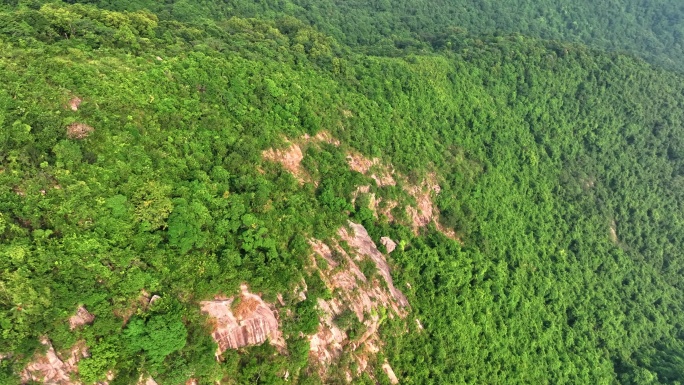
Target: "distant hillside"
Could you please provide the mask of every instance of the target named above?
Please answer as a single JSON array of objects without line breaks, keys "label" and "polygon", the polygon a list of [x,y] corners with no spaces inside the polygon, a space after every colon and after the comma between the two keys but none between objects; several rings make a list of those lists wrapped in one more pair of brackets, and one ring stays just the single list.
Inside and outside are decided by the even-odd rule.
[{"label": "distant hillside", "polygon": [[438,48],[456,45],[466,36],[519,33],[531,37],[579,43],[606,50],[628,52],[644,58],[650,62],[671,69],[684,70],[684,3],[676,0],[631,0],[595,1],[584,0],[540,1],[519,0],[513,1],[498,1],[452,0],[448,1],[404,0],[349,1],[329,0],[290,0],[257,2],[237,0],[218,2],[203,0],[173,0],[162,3],[148,0],[126,1],[92,0],[87,2],[117,10],[152,9],[163,18],[171,18],[186,21],[197,21],[203,18],[219,19],[232,16],[265,18],[275,18],[290,15],[307,22],[344,43],[373,55],[399,55],[397,48],[418,51],[427,46]]}]

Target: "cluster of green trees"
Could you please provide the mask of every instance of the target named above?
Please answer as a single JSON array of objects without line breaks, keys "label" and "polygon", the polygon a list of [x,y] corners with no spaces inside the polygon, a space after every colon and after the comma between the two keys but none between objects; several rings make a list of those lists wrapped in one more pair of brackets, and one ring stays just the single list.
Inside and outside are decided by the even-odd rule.
[{"label": "cluster of green trees", "polygon": [[[84,338],[92,355],[78,366],[82,380],[92,383],[115,371],[114,384],[134,383],[143,372],[163,384],[178,384],[193,376],[201,383],[280,383],[286,371],[291,382],[320,384],[316,368],[308,362],[308,343],[300,335],[316,328],[315,298],[329,296],[319,278],[305,272],[311,252],[307,238],[329,239],[351,218],[363,223],[375,240],[388,235],[405,246],[392,253],[395,279],[409,297],[412,312],[407,319],[388,319],[381,330],[385,356],[404,383],[606,383],[649,384],[681,382],[684,369],[683,227],[684,223],[684,78],[629,56],[599,52],[583,46],[514,35],[473,37],[452,29],[453,35],[441,34],[454,24],[476,34],[499,28],[553,38],[597,42],[598,47],[639,51],[659,63],[678,63],[681,47],[666,38],[683,13],[673,11],[667,22],[655,10],[677,10],[663,1],[625,7],[634,17],[620,17],[612,27],[601,24],[602,7],[558,6],[427,5],[417,2],[354,3],[130,2],[79,4],[20,1],[0,7],[0,353],[11,353],[0,361],[0,382],[19,383],[18,373],[41,347],[39,338],[47,334],[58,351]],[[293,318],[282,319],[289,355],[280,355],[267,345],[227,352],[217,363],[207,321],[197,303],[218,293],[233,293],[243,281],[273,303],[280,292]],[[362,200],[352,205],[353,191],[369,183],[377,196],[401,201],[397,213],[411,200],[400,187],[376,187],[368,177],[349,170],[344,157],[351,149],[379,159],[415,181],[435,172],[442,191],[436,199],[443,225],[456,230],[463,243],[449,239],[431,227],[415,235],[404,221],[375,220]],[[323,129],[342,142],[340,147],[323,144],[305,149],[304,168],[318,183],[301,184],[278,164],[263,160],[262,151]],[[67,320],[81,304],[97,317],[92,324],[71,332]],[[69,139],[65,127],[78,121],[96,129],[85,139]],[[593,25],[591,36],[570,32],[574,18]],[[301,303],[291,291],[304,278],[309,288],[309,299]],[[628,41],[626,30],[664,46],[645,52],[642,40]],[[152,307],[139,306],[142,290],[162,296]],[[363,328],[344,314],[338,322],[353,335]],[[390,39],[391,56],[368,55]],[[76,96],[83,100],[76,112],[66,106]],[[513,29],[517,15],[527,21],[526,29]],[[505,14],[507,22],[481,15]],[[425,42],[448,49],[431,52]],[[634,26],[653,28],[649,36]],[[386,381],[379,370],[374,381]]]}]

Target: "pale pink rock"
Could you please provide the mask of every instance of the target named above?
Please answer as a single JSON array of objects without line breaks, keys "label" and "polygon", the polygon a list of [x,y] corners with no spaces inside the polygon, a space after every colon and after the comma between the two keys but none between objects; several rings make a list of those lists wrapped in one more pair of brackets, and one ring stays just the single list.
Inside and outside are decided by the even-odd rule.
[{"label": "pale pink rock", "polygon": [[27,366],[22,372],[20,377],[23,383],[27,383],[31,381],[37,381],[45,384],[60,385],[71,385],[80,384],[80,382],[71,380],[71,373],[77,373],[77,364],[81,359],[89,356],[85,343],[81,341],[76,344],[72,347],[66,360],[59,357],[48,338],[41,339],[41,343],[48,348],[44,355],[39,355],[31,362]]},{"label": "pale pink rock", "polygon": [[88,312],[84,306],[80,306],[77,310],[76,314],[69,318],[70,329],[73,330],[83,325],[93,323],[95,316]]},{"label": "pale pink rock", "polygon": [[[347,162],[352,170],[371,177],[379,187],[396,185],[396,182],[393,176],[393,171],[386,167],[381,165],[380,159],[377,158],[369,159],[358,153],[350,153],[347,157]],[[373,169],[379,172],[371,172]]]},{"label": "pale pink rock", "polygon": [[399,381],[396,375],[391,367],[388,362],[384,362],[382,366],[383,371],[385,372],[389,379],[391,384],[395,385],[399,383]]},{"label": "pale pink rock", "polygon": [[261,344],[267,340],[275,346],[284,347],[285,344],[280,331],[278,321],[273,309],[258,296],[249,292],[246,285],[241,285],[240,303],[234,312],[231,308],[235,299],[201,301],[201,310],[214,319],[215,327],[212,335],[219,345],[217,355],[228,349],[236,349],[244,346]]},{"label": "pale pink rock", "polygon": [[[333,294],[333,298],[329,300],[318,299],[318,307],[321,312],[321,321],[317,332],[309,337],[311,357],[319,363],[319,374],[325,379],[327,368],[345,352],[351,353],[351,357],[358,365],[358,375],[367,370],[368,357],[376,355],[382,346],[378,331],[381,321],[382,308],[391,310],[387,312],[388,317],[405,316],[408,302],[402,292],[394,287],[387,262],[371,239],[363,226],[350,222],[351,232],[344,229],[339,230],[340,239],[347,242],[351,249],[349,253],[335,242],[331,247],[318,240],[309,240],[314,252],[325,261],[325,265],[313,258],[313,267],[317,269],[327,287]],[[350,341],[346,333],[335,324],[335,317],[350,309],[365,326],[363,334]],[[358,263],[368,257],[375,265],[379,274],[370,279],[360,270]]]},{"label": "pale pink rock", "polygon": [[379,250],[368,234],[366,230],[362,225],[351,222],[349,224],[353,231],[353,236],[347,232],[344,228],[340,229],[339,234],[343,240],[347,241],[348,244],[356,249],[362,255],[370,258],[375,263],[377,268],[384,279],[394,299],[401,307],[408,307],[408,301],[402,292],[394,286],[390,272],[390,268],[385,258]]},{"label": "pale pink rock", "polygon": [[78,97],[73,97],[69,102],[69,106],[72,111],[77,111],[82,101],[83,100]]},{"label": "pale pink rock", "polygon": [[391,238],[387,237],[381,237],[381,242],[385,247],[387,251],[388,254],[394,251],[395,250],[397,245],[396,244]]}]

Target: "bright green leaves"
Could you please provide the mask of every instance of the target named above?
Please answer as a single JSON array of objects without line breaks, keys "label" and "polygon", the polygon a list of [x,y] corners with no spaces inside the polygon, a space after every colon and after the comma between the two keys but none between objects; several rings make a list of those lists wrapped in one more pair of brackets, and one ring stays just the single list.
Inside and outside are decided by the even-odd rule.
[{"label": "bright green leaves", "polygon": [[254,256],[263,253],[267,259],[275,259],[278,255],[275,242],[269,235],[267,227],[252,214],[245,214],[242,218],[242,230],[239,237],[241,249],[248,255]]},{"label": "bright green leaves", "polygon": [[108,372],[116,361],[120,354],[118,353],[119,347],[107,341],[102,341],[89,347],[90,356],[79,361],[78,366],[79,375],[84,382],[89,383],[93,383],[105,380]]},{"label": "bright green leaves", "polygon": [[70,39],[81,38],[93,45],[106,44],[112,44],[120,48],[131,49],[141,49],[141,43],[145,44],[149,43],[149,38],[153,36],[157,25],[157,17],[147,11],[123,12],[103,11],[97,8],[86,5],[78,4],[71,5],[54,3],[50,3],[42,6],[38,12],[49,24],[49,29],[37,22],[32,26],[37,29],[42,29],[43,37]]},{"label": "bright green leaves", "polygon": [[135,50],[140,49],[140,45],[132,29],[129,26],[125,25],[120,28],[117,31],[114,35],[115,40],[116,44],[120,47],[129,47],[135,49]]},{"label": "bright green leaves", "polygon": [[148,231],[166,228],[166,220],[173,209],[173,202],[170,197],[171,187],[156,181],[149,181],[143,185],[141,189],[136,192],[133,201],[135,205],[135,221],[141,224],[141,229]]},{"label": "bright green leaves", "polygon": [[80,144],[74,141],[68,140],[63,140],[53,147],[53,152],[56,157],[56,161],[55,166],[58,168],[65,168],[71,170],[75,169],[80,164],[83,157]]},{"label": "bright green leaves", "polygon": [[148,320],[138,319],[131,320],[124,332],[123,336],[126,342],[127,349],[132,352],[137,352],[142,351],[154,366],[161,363],[168,355],[181,349],[185,346],[188,334],[187,330],[182,322],[179,314],[168,314],[156,314],[151,316]]},{"label": "bright green leaves", "polygon": [[322,204],[329,208],[331,211],[338,212],[350,211],[353,210],[353,206],[343,197],[336,194],[334,187],[327,185],[322,188],[320,193],[319,198]]},{"label": "bright green leaves", "polygon": [[49,287],[36,277],[32,267],[37,262],[29,247],[24,245],[1,245],[0,250],[0,298],[0,345],[0,351],[14,351],[25,339],[34,335],[34,327],[33,322],[41,315],[46,313],[52,304],[52,293]]},{"label": "bright green leaves", "polygon": [[154,30],[157,26],[158,19],[154,14],[145,11],[129,12],[124,12],[102,11],[102,12],[99,18],[104,24],[110,27],[117,28],[127,27],[131,33],[135,32],[136,35],[144,35],[149,36],[153,35]]},{"label": "bright green leaves", "polygon": [[[635,87],[622,87],[611,59],[583,50],[564,52],[525,38],[499,38],[470,44],[460,32],[445,36],[463,51],[389,59],[350,53],[326,36],[291,18],[276,22],[238,18],[201,26],[166,21],[158,25],[152,14],[105,11],[82,5],[50,4],[40,9],[0,14],[0,53],[0,184],[8,187],[0,191],[0,327],[0,352],[19,351],[41,334],[58,335],[53,324],[64,321],[76,303],[85,303],[97,316],[95,323],[76,332],[96,334],[88,341],[92,357],[83,360],[79,368],[84,381],[97,381],[113,368],[123,383],[156,365],[159,383],[179,383],[196,374],[225,371],[213,377],[277,383],[293,355],[298,369],[307,363],[308,347],[305,338],[287,346],[292,356],[277,356],[266,346],[227,355],[227,362],[215,363],[210,342],[193,351],[192,344],[210,333],[193,329],[196,304],[162,312],[135,307],[142,289],[191,302],[233,289],[243,282],[269,296],[293,292],[311,255],[307,239],[329,237],[352,216],[366,226],[374,239],[387,234],[400,243],[390,258],[397,283],[413,299],[411,307],[426,329],[409,334],[396,318],[397,339],[382,331],[392,365],[413,383],[458,382],[594,383],[605,378],[613,349],[628,350],[677,323],[680,299],[665,284],[645,283],[621,297],[630,285],[603,280],[632,267],[624,258],[616,269],[589,218],[600,198],[603,211],[616,210],[621,240],[635,251],[660,255],[674,285],[680,285],[678,187],[658,194],[640,190],[642,168],[676,181],[683,169],[676,144],[681,132],[679,78],[641,68],[642,64],[617,63]],[[421,238],[394,223],[377,224],[369,195],[359,195],[356,187],[374,184],[369,177],[350,171],[345,157],[353,149],[380,158],[403,175],[432,169],[444,182],[437,201],[443,226],[456,229],[465,246],[431,231]],[[311,141],[301,164],[314,183],[299,184],[292,176],[262,163],[262,152],[284,136],[295,142],[305,132],[314,137],[322,128],[341,142],[339,147]],[[291,307],[295,331],[314,332],[318,321],[315,298],[334,297],[317,274],[307,278],[309,299]],[[97,134],[84,141],[62,141],[64,122],[82,118],[97,124]],[[169,4],[167,15],[201,21],[203,11],[189,1]],[[592,180],[574,180],[573,204],[555,172],[574,166]],[[380,207],[406,198],[400,186],[371,188]],[[617,129],[624,123],[640,152],[609,153],[621,144]],[[85,100],[77,112],[63,106],[73,93]],[[576,160],[597,144],[608,156]],[[343,317],[335,321],[351,335],[363,333]],[[628,187],[623,200],[603,185]],[[643,163],[651,154],[668,153],[671,159]],[[369,29],[358,29],[349,37],[369,40]],[[135,314],[121,334],[121,314]],[[663,123],[650,128],[648,114],[657,115]],[[374,264],[363,263],[364,272],[373,276]],[[622,104],[647,106],[619,111]],[[655,275],[636,273],[644,283]],[[397,205],[395,219],[407,214]],[[597,361],[601,372],[590,377]],[[551,252],[568,250],[560,259]],[[668,293],[662,300],[652,293]]]},{"label": "bright green leaves", "polygon": [[150,364],[154,367],[162,363],[167,356],[184,348],[188,338],[188,331],[182,321],[183,306],[175,300],[167,297],[162,297],[150,305],[153,310],[142,318],[133,318],[127,325],[122,334],[126,352],[135,353],[143,352]]},{"label": "bright green leaves", "polygon": [[204,247],[211,235],[206,229],[213,223],[212,217],[209,211],[201,202],[194,200],[189,202],[184,198],[178,198],[174,200],[174,208],[169,220],[169,225],[168,232],[170,245],[176,247],[180,250],[181,254],[185,254],[193,248],[200,248]]},{"label": "bright green leaves", "polygon": [[[9,127],[5,126],[0,131],[0,145],[8,149],[11,148],[19,149],[33,142],[33,137],[31,133],[32,127],[20,120],[15,120]],[[0,112],[0,119],[2,119],[2,112]]]},{"label": "bright green leaves", "polygon": [[266,78],[264,80],[264,85],[269,95],[274,98],[278,98],[281,97],[284,93],[284,91],[280,88],[277,85],[272,79]]},{"label": "bright green leaves", "polygon": [[7,229],[9,225],[2,212],[0,212],[0,237],[1,237],[5,230],[6,229]]},{"label": "bright green leaves", "polygon": [[50,20],[52,26],[57,34],[68,38],[74,35],[77,30],[77,22],[82,19],[82,15],[72,9],[55,4],[47,4],[42,6],[39,12],[48,20]]},{"label": "bright green leaves", "polygon": [[302,333],[305,335],[309,335],[315,333],[319,324],[319,311],[317,307],[316,297],[310,296],[305,301],[300,302],[295,306],[293,318],[294,323],[297,329],[293,331],[297,334]]},{"label": "bright green leaves", "polygon": [[111,211],[112,216],[116,218],[124,218],[127,216],[129,209],[127,203],[127,198],[122,195],[116,195],[108,199],[107,199],[105,204]]}]

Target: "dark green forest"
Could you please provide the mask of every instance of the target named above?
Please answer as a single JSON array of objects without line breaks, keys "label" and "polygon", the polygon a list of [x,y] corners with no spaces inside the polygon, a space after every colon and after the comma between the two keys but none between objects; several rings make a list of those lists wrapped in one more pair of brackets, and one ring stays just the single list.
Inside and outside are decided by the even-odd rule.
[{"label": "dark green forest", "polygon": [[[22,369],[46,348],[40,341],[47,335],[58,352],[84,340],[90,355],[79,361],[77,379],[91,385],[114,375],[109,384],[134,384],[149,374],[158,384],[182,384],[192,377],[200,384],[344,383],[345,357],[322,378],[309,356],[309,343],[304,336],[315,330],[321,314],[315,300],[331,297],[318,276],[310,273],[311,239],[330,240],[351,220],[363,224],[377,245],[387,235],[402,245],[388,256],[394,281],[409,299],[409,316],[383,318],[377,364],[387,360],[402,384],[682,384],[684,379],[684,81],[681,74],[683,59],[684,5],[674,1],[542,2],[304,1],[117,1],[51,2],[19,0],[0,4],[0,384],[20,384]],[[265,344],[226,351],[218,361],[210,323],[197,304],[220,293],[236,293],[243,282],[270,303],[285,292],[280,315],[287,354]],[[449,238],[433,224],[414,232],[401,209],[416,202],[398,186],[382,186],[348,166],[344,158],[352,152],[379,159],[412,184],[433,177],[442,191],[434,197],[441,228],[453,229],[458,239]],[[308,147],[302,165],[315,181],[300,182],[281,165],[263,158],[265,149],[286,147],[288,140],[327,132],[341,144]],[[353,199],[362,184],[378,196],[400,202],[394,221],[369,214],[368,200]],[[68,320],[81,305],[96,317],[91,324],[71,331]],[[390,383],[378,366],[355,379],[352,383]],[[133,306],[144,290],[161,298],[147,308]],[[307,301],[290,294],[302,280],[309,287]],[[340,316],[351,336],[360,326]],[[67,106],[74,96],[83,100],[76,110]]]}]

